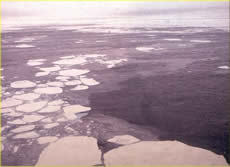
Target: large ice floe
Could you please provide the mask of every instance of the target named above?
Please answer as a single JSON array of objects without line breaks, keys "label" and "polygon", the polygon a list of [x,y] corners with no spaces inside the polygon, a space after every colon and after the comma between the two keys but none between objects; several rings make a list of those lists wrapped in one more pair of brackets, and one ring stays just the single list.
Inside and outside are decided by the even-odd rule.
[{"label": "large ice floe", "polygon": [[199,148],[194,147],[175,141],[144,141],[132,144],[123,146],[112,150],[104,154],[104,161],[106,166],[157,166],[161,165],[166,166],[185,166],[189,165],[194,166],[202,165],[211,166],[215,166],[228,165],[225,160],[223,156],[214,153],[210,151]]},{"label": "large ice floe", "polygon": [[95,138],[89,137],[79,136],[77,137],[66,137],[58,140],[54,143],[51,143],[48,147],[44,149],[40,155],[38,162],[37,161],[36,166],[90,166],[99,165],[102,163],[101,160],[101,152],[99,148],[98,149],[97,141]]}]

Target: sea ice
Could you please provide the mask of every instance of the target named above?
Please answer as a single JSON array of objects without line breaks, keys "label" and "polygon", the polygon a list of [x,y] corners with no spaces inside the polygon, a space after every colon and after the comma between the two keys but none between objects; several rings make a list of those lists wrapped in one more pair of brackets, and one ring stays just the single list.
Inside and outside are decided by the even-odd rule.
[{"label": "sea ice", "polygon": [[26,93],[28,94],[15,95],[11,98],[22,100],[32,101],[39,98],[41,96],[39,94],[31,93]]},{"label": "sea ice", "polygon": [[16,88],[31,88],[36,86],[36,83],[26,80],[22,80],[20,81],[16,81],[11,83],[11,87]]},{"label": "sea ice", "polygon": [[33,91],[36,93],[41,94],[58,94],[63,92],[62,88],[58,87],[47,87],[45,88],[37,88]]},{"label": "sea ice", "polygon": [[41,109],[45,106],[47,105],[47,101],[42,101],[38,102],[32,102],[24,104],[21,105],[16,107],[16,110],[19,111],[28,113],[33,112],[34,112]]},{"label": "sea ice", "polygon": [[76,76],[85,74],[91,72],[88,70],[76,69],[73,69],[69,70],[64,70],[59,72],[59,75],[66,76]]}]

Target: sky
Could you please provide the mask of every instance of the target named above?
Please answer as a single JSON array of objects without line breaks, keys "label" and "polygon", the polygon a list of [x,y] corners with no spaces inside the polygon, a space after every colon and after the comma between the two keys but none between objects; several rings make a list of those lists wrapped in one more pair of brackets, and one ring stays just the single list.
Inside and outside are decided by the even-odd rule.
[{"label": "sky", "polygon": [[182,19],[191,18],[195,19],[199,18],[206,19],[229,19],[229,2],[184,2],[186,1],[180,2],[164,2],[160,1],[156,2],[139,2],[132,1],[120,2],[116,1],[110,2],[95,2],[89,1],[81,2],[77,1],[73,2],[65,2],[61,1],[57,2],[46,2],[42,1],[28,2],[19,2],[5,1],[1,3],[2,11],[2,20],[3,24],[10,22],[21,22],[31,20],[35,21],[38,20],[42,21],[51,20],[58,20],[61,22],[68,20],[80,18],[104,18],[125,17],[150,16],[157,19],[159,18],[174,19]]}]

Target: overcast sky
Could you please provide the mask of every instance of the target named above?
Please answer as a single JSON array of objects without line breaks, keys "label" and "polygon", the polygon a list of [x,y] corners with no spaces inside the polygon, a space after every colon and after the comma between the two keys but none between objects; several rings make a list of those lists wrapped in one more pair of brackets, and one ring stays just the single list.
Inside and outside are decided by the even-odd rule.
[{"label": "overcast sky", "polygon": [[[81,2],[77,1],[73,2],[66,2],[62,1],[56,2],[40,2],[36,1],[32,2],[19,2],[3,1],[2,4],[2,20],[3,24],[9,23],[11,24],[16,22],[19,23],[30,20],[36,22],[36,20],[42,21],[53,20],[57,20],[60,22],[64,22],[64,21],[79,18],[95,18],[105,17],[109,18],[113,17],[123,17],[150,16],[157,19],[171,19],[171,20],[188,18],[189,19],[195,18],[210,19],[221,19],[225,18],[227,20],[229,17],[229,2],[190,2],[192,1],[184,2],[186,1],[180,2],[166,2],[159,1],[145,2],[141,1],[137,2],[133,1],[120,2],[112,1],[108,2],[102,1],[93,2],[91,1]],[[221,21],[226,24],[224,25],[228,25],[228,21]]]},{"label": "overcast sky", "polygon": [[30,17],[32,16],[54,18],[65,18],[88,17],[118,16],[123,15],[149,15],[158,14],[183,13],[188,13],[200,11],[210,13],[216,13],[213,11],[219,11],[220,15],[216,14],[218,17],[226,15],[225,17],[228,17],[229,2],[161,2],[113,2],[77,2],[17,2],[8,2],[4,1],[6,2],[2,2],[2,18],[13,17],[20,17],[25,16]]}]

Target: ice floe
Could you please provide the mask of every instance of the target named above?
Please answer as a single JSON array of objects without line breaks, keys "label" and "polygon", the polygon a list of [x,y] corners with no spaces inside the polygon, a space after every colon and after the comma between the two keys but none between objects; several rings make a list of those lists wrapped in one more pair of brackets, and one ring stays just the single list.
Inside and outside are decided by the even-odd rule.
[{"label": "ice floe", "polygon": [[59,76],[54,79],[62,81],[68,81],[69,78],[70,80],[70,77],[66,76]]},{"label": "ice floe", "polygon": [[107,55],[105,54],[85,54],[87,55],[82,55],[87,58],[92,58],[105,57]]},{"label": "ice floe", "polygon": [[21,100],[19,100],[12,98],[7,98],[7,99],[2,101],[1,106],[1,108],[4,108],[11,107],[19,105],[23,103]]},{"label": "ice floe", "polygon": [[16,81],[11,83],[11,87],[14,88],[31,88],[36,86],[36,83],[26,80],[22,80],[20,81]]},{"label": "ice floe", "polygon": [[223,166],[227,165],[227,163],[222,155],[218,155],[210,151],[204,149],[193,147],[177,141],[144,141],[124,146],[113,149],[104,154],[105,166],[163,166],[200,166],[204,165],[217,166]]},{"label": "ice floe", "polygon": [[190,40],[190,42],[201,43],[210,43],[212,41],[208,40]]},{"label": "ice floe", "polygon": [[10,132],[15,133],[19,133],[33,130],[35,127],[35,125],[23,125],[25,126],[21,126],[17,128],[11,130]]},{"label": "ice floe", "polygon": [[67,70],[59,71],[59,75],[66,76],[77,76],[85,74],[91,72],[89,70],[75,69],[70,69],[72,70]]},{"label": "ice floe", "polygon": [[32,61],[28,61],[27,64],[27,65],[32,66],[38,66],[43,64],[43,62]]},{"label": "ice floe", "polygon": [[33,132],[28,132],[15,135],[13,138],[16,139],[26,139],[35,138],[39,137],[39,133],[38,135],[37,133],[32,131]]},{"label": "ice floe", "polygon": [[22,113],[16,112],[14,111],[12,112],[4,114],[9,117],[18,117],[24,115]]},{"label": "ice floe", "polygon": [[220,66],[217,68],[222,69],[228,70],[229,68],[229,66]]},{"label": "ice floe", "polygon": [[82,136],[75,137],[69,136],[71,137],[66,137],[58,140],[54,143],[49,144],[49,146],[44,149],[40,155],[39,159],[36,165],[37,166],[94,166],[100,164],[101,164],[101,152],[99,148],[98,149],[97,141],[95,138]]},{"label": "ice floe", "polygon": [[75,87],[70,90],[76,91],[79,90],[87,90],[89,87],[85,85],[79,85]]},{"label": "ice floe", "polygon": [[20,45],[16,45],[15,47],[20,48],[29,48],[36,47],[34,45],[24,44],[18,44]]},{"label": "ice floe", "polygon": [[9,124],[18,125],[22,125],[26,124],[26,122],[20,119],[16,119],[16,120],[6,122]]},{"label": "ice floe", "polygon": [[48,106],[43,109],[38,111],[40,113],[51,113],[55,112],[60,111],[61,107],[59,106]]},{"label": "ice floe", "polygon": [[58,94],[63,92],[62,88],[58,87],[47,87],[45,88],[37,88],[33,91],[36,93],[41,94]]},{"label": "ice floe", "polygon": [[75,57],[77,58],[68,59],[64,59],[53,62],[53,64],[64,65],[76,65],[83,64],[87,63],[86,59],[82,57]]},{"label": "ice floe", "polygon": [[42,119],[41,122],[47,123],[51,123],[52,121],[52,119],[50,118],[44,118],[46,119]]},{"label": "ice floe", "polygon": [[59,58],[63,59],[72,59],[76,57],[77,56],[71,55],[69,56],[65,56]]},{"label": "ice floe", "polygon": [[39,94],[31,93],[26,93],[28,94],[15,95],[11,98],[22,100],[32,101],[39,98],[41,96]]},{"label": "ice floe", "polygon": [[29,42],[31,42],[35,40],[35,38],[31,37],[24,37],[26,38],[22,38],[14,42],[18,43]]},{"label": "ice floe", "polygon": [[74,43],[80,44],[78,43],[83,43],[83,40],[79,40]]},{"label": "ice floe", "polygon": [[59,126],[59,123],[55,122],[55,123],[46,124],[44,127],[45,129],[49,129]]},{"label": "ice floe", "polygon": [[54,142],[58,140],[59,139],[55,136],[43,136],[45,137],[41,137],[37,139],[37,142],[40,144],[45,144]]},{"label": "ice floe", "polygon": [[47,105],[47,101],[41,101],[39,102],[32,102],[20,105],[16,107],[17,112],[18,111],[25,112],[27,113],[34,112],[41,109],[45,106]]},{"label": "ice floe", "polygon": [[116,66],[118,64],[123,63],[121,62],[125,62],[128,60],[126,59],[121,59],[117,60],[110,60],[106,61],[102,60],[94,60],[97,62],[102,64],[106,64],[107,66],[107,68],[112,68]]},{"label": "ice floe", "polygon": [[77,116],[75,114],[79,113],[84,112],[90,111],[92,109],[89,107],[87,107],[79,105],[70,105],[72,106],[68,106],[63,108],[65,117],[71,120],[73,120],[77,118]]},{"label": "ice floe", "polygon": [[59,105],[61,105],[65,103],[63,100],[59,99],[60,100],[55,100],[48,103],[48,105],[54,106]]},{"label": "ice floe", "polygon": [[170,41],[181,41],[183,39],[173,38],[168,38],[163,40]]},{"label": "ice floe", "polygon": [[61,82],[48,82],[46,83],[48,86],[59,87],[63,87],[65,85]]},{"label": "ice floe", "polygon": [[39,121],[44,118],[45,118],[45,116],[37,115],[38,114],[35,114],[31,115],[25,115],[22,119],[23,121],[27,123],[31,123]]},{"label": "ice floe", "polygon": [[52,66],[54,67],[49,67],[39,68],[41,71],[50,72],[58,71],[61,70],[60,66]]},{"label": "ice floe", "polygon": [[149,52],[153,50],[158,51],[159,50],[163,50],[163,48],[159,48],[149,47],[136,47],[136,50],[144,52]]},{"label": "ice floe", "polygon": [[134,143],[141,141],[140,140],[133,136],[127,135],[123,135],[119,136],[116,136],[108,140],[108,142],[110,142],[122,145],[126,145]]},{"label": "ice floe", "polygon": [[37,77],[45,76],[50,74],[50,72],[39,72],[34,75]]},{"label": "ice floe", "polygon": [[1,113],[3,114],[6,113],[10,113],[14,111],[12,108],[3,108],[5,109],[1,109]]},{"label": "ice floe", "polygon": [[100,84],[99,82],[91,78],[80,77],[81,82],[86,85],[91,86],[97,85]]},{"label": "ice floe", "polygon": [[79,80],[74,80],[65,82],[63,83],[67,86],[72,86],[81,84],[81,81]]}]

